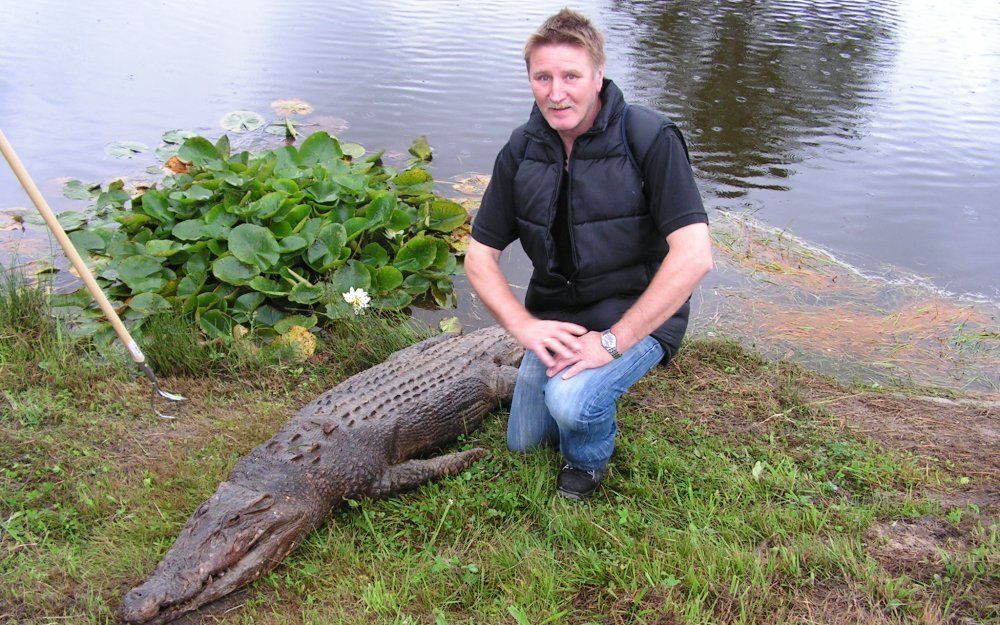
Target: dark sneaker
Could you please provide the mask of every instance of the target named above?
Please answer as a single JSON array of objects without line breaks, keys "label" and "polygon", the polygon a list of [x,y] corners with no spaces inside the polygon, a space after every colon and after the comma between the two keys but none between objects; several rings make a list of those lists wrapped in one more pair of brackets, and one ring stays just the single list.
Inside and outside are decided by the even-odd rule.
[{"label": "dark sneaker", "polygon": [[598,488],[606,470],[586,471],[566,465],[560,471],[557,480],[557,493],[561,496],[571,499],[580,501],[588,499]]}]

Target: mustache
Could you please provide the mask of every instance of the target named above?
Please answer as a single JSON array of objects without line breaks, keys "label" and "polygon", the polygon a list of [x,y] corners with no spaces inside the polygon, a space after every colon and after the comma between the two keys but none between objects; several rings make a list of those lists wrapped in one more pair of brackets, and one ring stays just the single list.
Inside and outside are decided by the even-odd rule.
[{"label": "mustache", "polygon": [[551,102],[547,104],[547,108],[553,110],[561,110],[565,109],[572,108],[572,103],[553,103]]}]

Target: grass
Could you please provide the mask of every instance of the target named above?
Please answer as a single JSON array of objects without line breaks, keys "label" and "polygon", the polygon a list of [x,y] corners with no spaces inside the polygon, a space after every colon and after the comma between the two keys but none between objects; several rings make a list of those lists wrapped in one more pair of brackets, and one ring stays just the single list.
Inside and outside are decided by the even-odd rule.
[{"label": "grass", "polygon": [[[623,400],[619,414],[621,433],[606,485],[595,500],[582,506],[553,496],[553,482],[560,460],[554,452],[512,455],[503,448],[504,417],[500,413],[456,446],[484,446],[492,453],[469,471],[395,498],[351,502],[332,511],[328,522],[278,568],[214,614],[222,623],[570,623],[940,623],[997,621],[1000,550],[994,504],[955,503],[965,487],[996,488],[995,476],[968,478],[970,466],[908,453],[842,425],[838,415],[863,390],[837,387],[792,365],[767,362],[730,341],[689,342],[675,361],[644,379]],[[303,365],[262,350],[200,343],[169,318],[153,328],[146,349],[167,387],[191,397],[177,422],[158,421],[148,409],[148,384],[134,374],[121,355],[72,338],[47,316],[45,292],[6,275],[0,293],[0,623],[109,623],[122,594],[152,570],[194,508],[212,493],[237,459],[266,439],[302,405],[326,388],[427,333],[369,316],[322,334],[317,352]],[[931,493],[952,493],[947,504]]]}]

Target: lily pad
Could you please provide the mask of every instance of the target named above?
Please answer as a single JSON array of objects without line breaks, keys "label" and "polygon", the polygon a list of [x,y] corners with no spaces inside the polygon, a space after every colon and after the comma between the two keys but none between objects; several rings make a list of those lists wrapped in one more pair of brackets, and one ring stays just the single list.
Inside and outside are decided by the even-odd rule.
[{"label": "lily pad", "polygon": [[162,172],[157,168],[153,167],[158,171],[152,172],[154,173],[179,174],[187,173],[189,169],[188,165],[177,156],[172,156],[163,164]]},{"label": "lily pad", "polygon": [[79,230],[68,234],[69,238],[78,252],[84,253],[104,249],[106,244],[103,238],[93,231],[89,230]]},{"label": "lily pad", "polygon": [[347,234],[343,225],[329,222],[322,227],[317,237],[304,254],[305,261],[314,269],[318,271],[325,271],[334,265],[340,257],[341,250],[347,241]]},{"label": "lily pad", "polygon": [[[266,295],[259,292],[249,292],[238,297],[232,309],[233,314],[240,320],[244,322],[250,321],[252,314],[266,299]],[[254,278],[258,280],[264,278]]]},{"label": "lily pad", "polygon": [[370,266],[379,267],[384,265],[388,262],[389,256],[385,249],[377,243],[370,243],[361,250],[361,261]]},{"label": "lily pad", "polygon": [[232,331],[234,324],[234,320],[221,311],[216,309],[212,309],[201,314],[199,318],[199,326],[205,334],[211,338],[229,340],[232,336]]},{"label": "lily pad", "polygon": [[254,311],[253,317],[255,324],[266,326],[273,326],[281,321],[286,315],[286,314],[275,308],[269,305],[263,305]]},{"label": "lily pad", "polygon": [[393,263],[400,271],[417,271],[428,268],[435,260],[437,253],[437,247],[435,242],[432,238],[423,236],[413,238],[409,241],[399,250]]},{"label": "lily pad", "polygon": [[140,293],[133,298],[129,303],[129,308],[145,316],[153,315],[157,313],[170,311],[172,307],[166,299],[155,293]]},{"label": "lily pad", "polygon": [[330,281],[330,289],[337,293],[344,293],[353,288],[363,289],[367,290],[370,286],[371,282],[371,275],[364,264],[359,261],[349,261],[347,264],[341,267],[335,272]]},{"label": "lily pad", "polygon": [[75,179],[70,179],[63,187],[63,195],[68,198],[79,200],[88,200],[100,193],[100,184],[87,184]]},{"label": "lily pad", "polygon": [[461,323],[458,318],[453,316],[440,321],[439,328],[446,333],[454,333],[456,334],[461,333],[462,329]]},{"label": "lily pad", "polygon": [[440,199],[432,202],[430,206],[428,225],[430,229],[442,232],[450,232],[464,224],[469,216],[464,207],[452,201],[445,199]]},{"label": "lily pad", "polygon": [[[123,309],[125,323],[140,324],[148,315],[180,305],[179,313],[193,314],[203,333],[231,341],[233,326],[256,324],[269,337],[280,331],[274,325],[292,326],[291,312],[352,319],[358,311],[342,296],[352,288],[364,290],[373,309],[400,309],[420,297],[452,302],[451,273],[458,269],[454,239],[468,229],[468,218],[458,205],[432,193],[435,182],[423,164],[411,162],[405,171],[383,164],[380,152],[367,152],[360,144],[342,143],[325,132],[318,132],[297,146],[288,145],[260,153],[232,152],[226,135],[213,143],[184,131],[170,131],[157,151],[173,174],[127,192],[119,181],[104,188],[75,181],[66,186],[67,195],[90,201],[89,210],[63,213],[60,217],[109,294]],[[78,309],[84,323],[100,314],[93,306]],[[285,133],[295,124],[286,118]]]},{"label": "lily pad", "polygon": [[304,141],[299,150],[299,164],[306,166],[310,166],[320,163],[339,158],[343,155],[339,142],[324,131],[320,131],[311,135]]},{"label": "lily pad", "polygon": [[248,284],[251,280],[259,275],[259,271],[256,266],[242,262],[234,256],[224,256],[213,262],[212,267],[212,272],[214,276],[223,282],[239,286]]},{"label": "lily pad", "polygon": [[409,147],[409,152],[418,159],[425,161],[430,161],[432,158],[432,151],[425,136],[421,135],[414,140],[413,144]]},{"label": "lily pad", "polygon": [[49,261],[45,260],[40,260],[32,262],[27,266],[32,275],[39,276],[50,274],[58,273],[59,269]]},{"label": "lily pad", "polygon": [[193,219],[180,222],[175,225],[172,230],[172,235],[177,239],[184,241],[195,241],[208,236],[207,225],[201,219]]},{"label": "lily pad", "polygon": [[307,115],[313,112],[314,109],[312,105],[300,99],[293,98],[291,99],[278,99],[271,102],[271,107],[277,114],[282,116],[299,115]]},{"label": "lily pad", "polygon": [[221,159],[221,155],[217,148],[206,139],[199,137],[195,137],[186,140],[179,149],[178,154],[179,158],[189,163],[200,166],[204,166],[214,161]]},{"label": "lily pad", "polygon": [[166,280],[159,276],[162,267],[159,260],[149,256],[139,255],[133,255],[124,259],[118,266],[118,276],[133,292],[156,291],[166,284]]},{"label": "lily pad", "polygon": [[116,158],[131,158],[138,154],[149,150],[149,147],[143,143],[131,141],[116,141],[106,145],[104,150],[107,155]]},{"label": "lily pad", "polygon": [[317,302],[325,295],[325,289],[321,286],[301,283],[294,286],[288,296],[290,301],[302,304],[312,304]]},{"label": "lily pad", "polygon": [[341,149],[344,155],[355,159],[363,157],[367,150],[360,144],[351,142],[341,143]]},{"label": "lily pad", "polygon": [[401,285],[403,281],[403,276],[399,269],[393,266],[389,265],[378,268],[376,272],[376,280],[379,291],[384,292],[389,292]]},{"label": "lily pad", "polygon": [[423,169],[419,168],[414,168],[399,173],[393,180],[393,182],[401,194],[414,195],[430,192],[433,188],[434,184],[433,178],[430,173]]},{"label": "lily pad", "polygon": [[167,143],[166,144],[159,146],[154,153],[157,159],[164,162],[177,155],[180,148],[180,144]]},{"label": "lily pad", "polygon": [[86,223],[87,219],[86,215],[78,211],[63,211],[63,212],[56,214],[57,220],[62,227],[64,231],[68,232],[79,229],[81,227]]},{"label": "lily pad", "polygon": [[185,130],[177,129],[165,132],[162,136],[162,140],[166,143],[171,144],[181,144],[187,139],[198,136],[196,133]]},{"label": "lily pad", "polygon": [[252,224],[244,223],[232,229],[229,236],[229,249],[237,259],[245,263],[256,266],[259,270],[263,271],[269,268],[277,262],[280,256],[280,248],[273,234],[266,228]]},{"label": "lily pad", "polygon": [[262,276],[258,276],[249,281],[248,285],[256,291],[268,296],[277,297],[285,297],[289,291],[286,284],[282,284],[273,280],[268,279]]},{"label": "lily pad", "polygon": [[242,110],[238,110],[226,114],[220,121],[221,127],[229,131],[239,133],[255,131],[265,124],[265,119],[259,114],[252,111]]},{"label": "lily pad", "polygon": [[385,295],[380,295],[373,298],[372,302],[372,306],[377,309],[386,310],[398,310],[407,306],[412,302],[412,298],[408,293],[401,291],[395,291]]},{"label": "lily pad", "polygon": [[264,128],[264,132],[278,136],[282,136],[294,140],[300,133],[297,128],[297,124],[286,117],[283,121],[270,124]]}]

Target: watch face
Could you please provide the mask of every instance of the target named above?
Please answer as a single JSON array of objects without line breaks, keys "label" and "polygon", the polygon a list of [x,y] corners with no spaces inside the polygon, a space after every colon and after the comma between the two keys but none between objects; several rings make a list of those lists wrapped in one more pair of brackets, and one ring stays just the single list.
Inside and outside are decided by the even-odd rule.
[{"label": "watch face", "polygon": [[616,338],[613,334],[609,333],[603,333],[601,339],[601,343],[603,347],[608,348],[616,348]]}]

